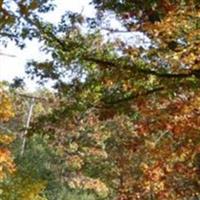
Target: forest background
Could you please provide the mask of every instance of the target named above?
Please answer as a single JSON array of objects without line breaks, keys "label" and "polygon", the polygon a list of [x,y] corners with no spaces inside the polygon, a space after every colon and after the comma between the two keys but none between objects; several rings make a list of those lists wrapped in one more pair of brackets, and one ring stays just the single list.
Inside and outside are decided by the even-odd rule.
[{"label": "forest background", "polygon": [[[37,79],[39,83],[44,85],[51,81],[55,90],[41,89],[28,94],[21,79],[15,79],[13,83],[1,82],[0,89],[0,180],[0,199],[5,200],[55,200],[92,199],[126,200],[144,199],[173,200],[195,200],[200,198],[200,183],[199,179],[200,161],[200,120],[199,115],[200,98],[199,94],[200,62],[200,0],[166,0],[130,1],[110,0],[106,1],[94,0],[90,3],[97,9],[95,16],[86,17],[82,13],[66,12],[57,23],[47,21],[41,16],[54,10],[54,2],[50,0],[0,0],[0,41],[4,46],[11,42],[21,49],[25,48],[26,41],[37,39],[41,45],[41,51],[48,56],[42,60],[33,59],[27,62],[26,67],[27,76]],[[125,40],[123,34],[136,34],[142,42],[135,43],[131,40]],[[115,27],[107,20],[114,17],[121,26]]]}]

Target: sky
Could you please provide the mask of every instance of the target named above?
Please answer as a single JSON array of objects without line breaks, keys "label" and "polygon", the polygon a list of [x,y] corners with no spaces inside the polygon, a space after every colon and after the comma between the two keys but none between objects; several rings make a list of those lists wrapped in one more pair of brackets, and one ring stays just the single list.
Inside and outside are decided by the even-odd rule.
[{"label": "sky", "polygon": [[[4,80],[11,81],[15,76],[21,77],[25,76],[25,66],[27,61],[33,59],[41,60],[45,58],[45,54],[39,51],[39,47],[40,47],[39,43],[36,40],[27,42],[26,47],[25,49],[21,50],[13,44],[11,43],[10,42],[7,48],[0,46],[0,80]],[[90,0],[55,0],[57,7],[54,12],[46,15],[45,14],[45,19],[54,23],[58,22],[60,18],[61,15],[65,13],[65,11],[70,10],[76,12],[82,12],[84,16],[89,16],[91,17],[95,15],[95,11],[92,5],[89,5]],[[37,84],[33,81],[29,79],[26,79],[27,88],[31,90],[34,90],[37,86]],[[13,56],[9,56],[3,55],[2,54],[14,55],[14,58]]]}]

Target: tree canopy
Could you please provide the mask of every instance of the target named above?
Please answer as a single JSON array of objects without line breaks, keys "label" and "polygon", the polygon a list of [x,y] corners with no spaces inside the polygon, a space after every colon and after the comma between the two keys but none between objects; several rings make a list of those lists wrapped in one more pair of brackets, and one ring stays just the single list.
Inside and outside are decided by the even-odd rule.
[{"label": "tree canopy", "polygon": [[[18,46],[23,47],[23,40],[35,38],[42,42],[44,52],[51,57],[46,60],[42,61],[33,60],[27,63],[27,74],[32,77],[39,77],[41,82],[53,79],[55,92],[51,94],[39,93],[39,98],[43,103],[37,104],[38,109],[27,135],[27,147],[22,158],[15,152],[19,169],[18,182],[32,182],[31,187],[39,183],[37,194],[42,192],[47,199],[60,198],[55,185],[59,184],[63,188],[67,188],[68,194],[72,191],[89,191],[92,195],[85,198],[103,199],[132,200],[141,199],[176,200],[189,199],[194,200],[200,198],[200,184],[199,180],[200,160],[200,109],[200,56],[200,0],[178,0],[174,1],[160,0],[137,1],[123,0],[95,0],[91,2],[95,7],[97,11],[95,19],[83,16],[79,13],[66,12],[57,25],[44,21],[39,13],[48,12],[54,7],[51,1],[30,1],[22,0],[12,2],[16,5],[11,8],[7,1],[0,1],[0,29],[1,41],[6,42],[8,38],[15,41]],[[133,44],[129,41],[124,42],[124,34],[139,32],[142,39],[149,38],[148,45],[144,41],[141,45]],[[109,26],[105,23],[108,16],[115,17],[121,24],[118,30],[112,26],[112,18]],[[10,109],[0,102],[0,119],[4,119]],[[41,152],[40,162],[37,170],[34,161],[35,152]],[[23,172],[30,174],[33,167],[31,180],[22,178]],[[12,147],[16,152],[18,142]],[[54,189],[55,189],[54,197],[49,192]]]}]

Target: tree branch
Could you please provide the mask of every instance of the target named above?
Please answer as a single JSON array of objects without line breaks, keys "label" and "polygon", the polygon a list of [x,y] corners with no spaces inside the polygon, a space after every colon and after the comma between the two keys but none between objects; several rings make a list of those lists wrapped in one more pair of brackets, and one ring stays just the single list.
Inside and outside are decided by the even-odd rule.
[{"label": "tree branch", "polygon": [[[194,76],[197,78],[200,78],[200,69],[192,70],[191,70],[187,73],[177,73],[161,72],[149,69],[139,68],[137,64],[133,63],[133,62],[128,64],[122,63],[122,62],[119,58],[114,61],[105,60],[93,57],[87,56],[82,56],[81,58],[86,61],[90,62],[107,66],[112,67],[116,67],[117,69],[120,65],[121,66],[125,69],[131,70],[134,72],[147,75],[152,75],[163,78],[180,78],[178,79],[186,78]],[[65,42],[60,39],[55,35],[51,32],[49,32],[47,33],[44,28],[40,23],[40,22],[36,20],[35,22],[27,17],[26,18],[27,22],[28,22],[36,27],[45,35],[47,34],[51,39],[57,43],[64,52],[69,51],[69,50],[65,44]]]},{"label": "tree branch", "polygon": [[16,95],[20,96],[25,98],[38,100],[43,101],[48,101],[48,99],[46,98],[34,96],[27,94],[26,94],[15,92]]},{"label": "tree branch", "polygon": [[141,68],[138,67],[137,64],[133,63],[128,64],[124,64],[119,60],[121,59],[116,60],[116,62],[109,61],[107,60],[103,60],[96,58],[88,57],[84,57],[85,60],[89,62],[93,62],[94,63],[99,64],[110,67],[116,67],[116,69],[120,66],[122,66],[124,70],[125,69],[133,70],[133,72],[141,73],[143,74],[150,75],[154,75],[158,77],[167,78],[187,78],[193,76],[197,77],[198,79],[200,76],[200,70],[191,70],[187,73],[177,73],[159,72],[154,70]]},{"label": "tree branch", "polygon": [[130,95],[127,97],[122,98],[115,100],[111,101],[107,101],[103,100],[102,101],[108,105],[113,105],[126,102],[134,99],[140,97],[147,96],[154,93],[161,91],[165,89],[163,86],[159,86],[161,87],[157,87],[152,89],[137,93],[134,93]]},{"label": "tree branch", "polygon": [[128,30],[124,30],[114,29],[107,27],[101,27],[100,26],[101,30],[109,31],[107,32],[114,33],[134,33]]},{"label": "tree branch", "polygon": [[9,37],[16,38],[17,38],[17,35],[5,32],[0,32],[0,35],[4,37],[8,37],[11,38]]},{"label": "tree branch", "polygon": [[5,127],[4,126],[0,124],[0,129],[9,133],[13,133],[9,128]]}]

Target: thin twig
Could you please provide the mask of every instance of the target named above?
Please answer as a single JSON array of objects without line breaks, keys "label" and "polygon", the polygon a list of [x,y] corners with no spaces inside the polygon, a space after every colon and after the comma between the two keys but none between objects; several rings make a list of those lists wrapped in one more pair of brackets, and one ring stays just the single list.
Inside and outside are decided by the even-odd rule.
[{"label": "thin twig", "polygon": [[161,139],[169,132],[167,131],[165,131],[161,134],[160,135],[155,141],[155,147]]},{"label": "thin twig", "polygon": [[9,133],[13,133],[12,132],[9,128],[5,127],[0,124],[0,130],[1,128],[4,132],[5,131]]}]

